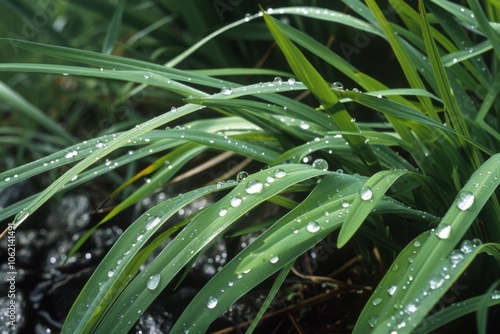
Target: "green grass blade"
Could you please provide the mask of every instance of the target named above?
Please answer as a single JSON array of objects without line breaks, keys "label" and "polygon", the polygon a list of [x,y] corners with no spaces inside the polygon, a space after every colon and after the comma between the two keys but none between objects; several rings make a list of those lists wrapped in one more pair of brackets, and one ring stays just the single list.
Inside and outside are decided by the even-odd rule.
[{"label": "green grass blade", "polygon": [[[409,244],[394,263],[393,267],[397,265],[404,273],[395,278],[391,274],[393,270],[388,272],[371,298],[357,324],[355,331],[363,333],[367,330],[387,330],[389,324],[389,329],[394,328],[402,323],[415,325],[419,324],[457,278],[466,269],[478,252],[483,251],[493,252],[488,245],[484,245],[465,252],[451,253],[463,237],[483,207],[490,198],[500,182],[500,153],[489,159],[471,176],[438,226],[430,235],[424,243]],[[408,261],[408,252],[415,247],[419,248],[416,255],[412,256],[412,261]],[[371,327],[368,318],[376,315],[378,321]],[[402,331],[409,332],[412,328],[405,327]],[[397,312],[400,308],[409,312]]]},{"label": "green grass blade", "polygon": [[[202,332],[226,309],[245,293],[262,282],[264,278],[268,277],[295,259],[311,247],[340,227],[350,208],[346,203],[350,204],[358,194],[359,188],[365,183],[366,178],[340,173],[329,173],[311,192],[306,199],[293,210],[279,220],[263,233],[231,261],[204,287],[186,309],[176,323],[172,330],[177,333],[186,330],[198,330]],[[400,210],[411,215],[413,210],[394,202],[383,199],[379,204],[385,204],[379,206],[380,212],[393,212]],[[206,308],[206,302],[211,296],[215,296],[218,300],[217,306],[213,309]],[[228,286],[223,293],[219,293],[221,282],[230,282]],[[412,216],[418,216],[414,211]],[[338,188],[338,192],[331,191]]]},{"label": "green grass blade", "polygon": [[172,216],[180,209],[196,199],[211,193],[233,187],[235,184],[228,183],[221,186],[214,185],[201,188],[173,198],[154,207],[140,217],[124,232],[113,246],[80,293],[68,315],[63,326],[62,333],[86,333],[91,332],[131,279],[134,273],[129,273],[128,265],[133,261],[135,256],[157,230]]},{"label": "green grass blade", "polygon": [[280,288],[293,266],[294,260],[288,264],[284,266],[281,270],[279,274],[276,278],[267,296],[254,319],[249,327],[246,332],[246,334],[252,334],[260,321],[265,312],[271,303],[273,299],[278,292]]},{"label": "green grass blade", "polygon": [[404,171],[382,171],[373,175],[359,190],[359,196],[356,197],[350,206],[350,211],[346,218],[344,223],[342,226],[339,234],[337,243],[339,248],[343,247],[352,237],[367,217],[373,210],[377,204],[395,181],[402,176],[408,173]]},{"label": "green grass blade", "polygon": [[120,0],[116,6],[108,28],[104,40],[102,50],[102,54],[111,54],[117,40],[121,25],[123,13],[126,2],[126,0]]},{"label": "green grass blade", "polygon": [[[380,27],[384,32],[384,34],[400,64],[401,67],[410,85],[413,88],[425,89],[425,86],[422,82],[416,70],[403,47],[398,37],[394,32],[390,24],[387,20],[375,1],[373,0],[367,0],[367,4],[380,26]],[[435,111],[430,100],[424,97],[419,97],[419,100],[422,104],[433,120],[438,121],[439,117]]]},{"label": "green grass blade", "polygon": [[[264,18],[267,26],[286,57],[288,63],[297,77],[307,86],[322,105],[327,111],[332,119],[339,129],[352,132],[359,132],[358,128],[347,111],[342,105],[334,93],[331,88],[295,45],[291,42],[285,34],[283,34],[270,16],[263,12]],[[355,152],[363,159],[368,167],[372,170],[379,170],[380,166],[373,152],[369,146],[364,143],[364,139],[357,136],[353,137],[345,137],[353,147]]]},{"label": "green grass blade", "polygon": [[76,139],[58,125],[53,119],[46,115],[40,110],[9,87],[0,81],[0,100],[14,108],[28,118],[32,120],[44,128],[58,137],[64,139],[66,145],[71,144],[76,142]]},{"label": "green grass blade", "polygon": [[[169,283],[178,272],[200,251],[221,235],[234,221],[259,204],[295,184],[316,176],[323,175],[327,172],[304,165],[293,165],[289,164],[270,168],[249,176],[239,184],[227,195],[218,202],[207,208],[204,212],[193,219],[167,246],[139,275],[134,278],[120,296],[96,330],[117,333],[127,332],[140,315]],[[157,288],[152,291],[144,287],[150,276],[158,274],[162,276]],[[231,200],[234,196],[242,199],[235,209],[231,204]],[[273,175],[279,175],[268,186],[264,185],[265,179]],[[278,169],[280,174],[275,174]]]}]

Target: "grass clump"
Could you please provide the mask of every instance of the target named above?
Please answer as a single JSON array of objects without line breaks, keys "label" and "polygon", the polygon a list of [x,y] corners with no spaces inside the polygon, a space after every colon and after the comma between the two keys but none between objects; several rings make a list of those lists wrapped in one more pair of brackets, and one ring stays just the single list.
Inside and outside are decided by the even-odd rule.
[{"label": "grass clump", "polygon": [[[132,105],[141,93],[147,95],[137,106],[152,105],[153,114],[146,117],[129,107],[122,118],[115,115],[110,127],[84,141],[61,127],[8,85],[2,84],[1,98],[33,121],[45,148],[30,147],[30,136],[22,138],[28,158],[43,156],[33,163],[14,167],[0,174],[0,188],[64,168],[65,172],[40,193],[0,210],[1,220],[15,215],[13,226],[17,228],[51,198],[107,174],[116,187],[107,199],[118,202],[107,215],[75,245],[74,252],[94,230],[146,196],[181,179],[189,179],[232,156],[236,167],[151,208],[130,225],[99,265],[71,309],[63,328],[63,333],[128,332],[147,307],[218,240],[255,232],[259,236],[227,263],[198,293],[173,326],[172,332],[203,332],[238,299],[271,277],[274,285],[251,327],[252,331],[294,267],[294,262],[321,240],[334,236],[340,249],[348,247],[363,255],[365,268],[385,274],[366,303],[354,327],[354,332],[429,332],[476,311],[478,331],[486,332],[488,307],[500,304],[497,287],[499,270],[500,212],[497,187],[500,181],[498,71],[500,56],[498,7],[473,0],[459,6],[447,1],[421,1],[415,6],[393,0],[384,12],[375,1],[343,0],[344,8],[290,7],[268,9],[227,24],[195,43],[192,39],[199,30],[210,26],[208,17],[197,25],[188,21],[185,34],[161,49],[156,28],[185,14],[181,8],[169,8],[173,14],[143,27],[147,17],[125,9],[125,0],[113,7],[100,50],[86,50],[82,44],[72,48],[3,37],[2,44],[43,56],[44,62],[5,62],[0,71],[15,73],[44,73],[81,87],[93,99],[92,91],[107,92],[103,108]],[[398,85],[393,88],[354,65],[306,33],[304,22],[312,22],[317,27],[346,26],[391,47]],[[241,66],[229,53],[226,68],[215,68],[226,51],[220,38],[248,27],[262,40],[275,41],[290,68],[282,67],[282,55],[271,70]],[[168,222],[181,208],[211,193],[219,200],[173,225]],[[437,306],[458,280],[475,289],[457,303],[438,310]],[[245,224],[248,215],[266,209],[266,202],[278,208],[264,215],[266,219]],[[141,30],[124,42],[121,38],[125,24]],[[230,43],[257,45],[245,34]],[[187,39],[193,46],[172,57]],[[481,277],[465,274],[474,269],[485,273]],[[197,53],[210,55],[202,65]],[[158,253],[153,253],[169,238],[173,239]],[[140,50],[155,50],[149,59]],[[73,102],[87,99],[75,92]],[[15,129],[5,127],[4,132],[13,135]],[[234,59],[236,67],[227,67]],[[275,18],[287,17],[286,23]]]}]

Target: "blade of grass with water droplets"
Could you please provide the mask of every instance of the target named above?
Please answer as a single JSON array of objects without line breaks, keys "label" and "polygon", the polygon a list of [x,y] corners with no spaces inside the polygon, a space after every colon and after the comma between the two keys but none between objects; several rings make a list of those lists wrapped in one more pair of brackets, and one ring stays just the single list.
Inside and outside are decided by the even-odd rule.
[{"label": "blade of grass with water droplets", "polygon": [[[296,75],[311,91],[327,111],[333,121],[341,131],[359,132],[358,128],[347,111],[340,102],[330,87],[300,51],[277,26],[273,19],[263,12],[264,18],[267,25],[277,43],[283,52],[288,63]],[[371,148],[365,144],[363,139],[355,136],[351,137],[345,136],[349,143],[353,146],[354,150],[366,164],[368,168],[374,171],[379,170],[380,166]]]},{"label": "blade of grass with water droplets", "polygon": [[[107,314],[96,330],[117,333],[127,332],[140,315],[140,310],[145,310],[174,277],[194,256],[222,234],[234,221],[262,202],[295,184],[316,176],[325,175],[325,171],[314,169],[306,165],[284,165],[270,168],[249,176],[245,179],[221,200],[207,208],[203,213],[194,218],[167,246],[140,274],[133,279]],[[159,273],[162,278],[157,288],[153,291],[144,288],[148,278]],[[263,184],[267,176],[276,175],[275,180],[267,186]],[[230,200],[236,196],[242,200],[237,203]]]},{"label": "blade of grass with water droplets", "polygon": [[[364,184],[366,178],[339,173],[330,172],[309,194],[305,200],[270,227],[237,255],[203,288],[185,310],[172,329],[179,331],[194,329],[203,331],[225,310],[244,294],[262,282],[264,278],[268,277],[295,259],[321,240],[328,238],[322,244],[327,248],[326,252],[332,252],[337,248],[329,234],[339,228],[344,219],[350,203],[357,194],[360,186]],[[398,203],[382,199],[385,206],[381,211],[390,210],[402,210],[411,216],[420,214]],[[218,301],[216,308],[211,309],[206,307],[206,301],[211,297],[216,297]],[[224,293],[213,293],[220,290],[220,286],[226,286]],[[332,188],[340,189],[338,193],[332,192]]]},{"label": "blade of grass with water droplets", "polygon": [[[406,289],[399,289],[392,293],[391,302],[380,306],[380,321],[375,325],[379,328],[387,328],[387,323],[396,324],[392,317],[396,317],[400,323],[410,323],[405,317],[411,316],[411,323],[417,324],[424,318],[434,305],[444,294],[451,285],[468,266],[478,252],[489,248],[476,247],[468,253],[457,254],[457,260],[448,258],[458,243],[463,237],[483,207],[490,198],[500,182],[500,154],[497,154],[484,163],[470,178],[436,229],[407,264],[406,272],[400,280],[398,285],[406,285]],[[412,311],[397,315],[394,307],[396,302],[404,308],[409,307]],[[388,289],[384,280],[379,286],[383,289]],[[418,298],[419,302],[418,309],[412,306]],[[359,326],[366,326],[366,324],[359,322]],[[444,272],[445,266],[449,272]],[[368,303],[367,307],[371,307]]]},{"label": "blade of grass with water droplets", "polygon": [[350,210],[346,217],[339,234],[337,243],[339,248],[343,247],[348,242],[365,220],[368,215],[370,214],[387,191],[397,179],[404,175],[410,173],[406,171],[380,171],[368,179],[364,185],[359,188],[358,192],[358,196],[355,197],[350,207]]},{"label": "blade of grass with water droplets", "polygon": [[229,183],[219,187],[215,185],[204,187],[178,196],[161,203],[151,209],[140,217],[124,232],[106,255],[75,301],[64,323],[62,333],[85,333],[90,332],[111,306],[133,276],[128,266],[134,257],[156,231],[173,215],[180,209],[196,199],[211,193],[231,188],[235,185]]}]

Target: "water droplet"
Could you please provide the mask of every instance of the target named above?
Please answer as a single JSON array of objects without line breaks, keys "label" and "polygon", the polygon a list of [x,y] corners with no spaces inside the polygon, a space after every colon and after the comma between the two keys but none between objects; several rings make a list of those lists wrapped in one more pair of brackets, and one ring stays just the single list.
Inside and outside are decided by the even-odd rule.
[{"label": "water droplet", "polygon": [[359,194],[362,200],[367,201],[371,199],[373,195],[373,193],[370,187],[366,186],[362,186],[359,192]]},{"label": "water droplet", "polygon": [[382,301],[382,298],[376,298],[372,300],[372,305],[375,306],[379,305]]},{"label": "water droplet", "polygon": [[68,152],[65,156],[65,158],[72,158],[78,154],[78,152],[76,151],[71,151],[73,152]]},{"label": "water droplet", "polygon": [[16,220],[15,223],[16,228],[19,225],[29,217],[30,213],[29,211],[23,211]]},{"label": "water droplet", "polygon": [[222,217],[226,215],[228,211],[227,209],[221,209],[219,212],[219,216]]},{"label": "water droplet", "polygon": [[442,277],[435,276],[430,279],[429,284],[431,289],[434,290],[440,287],[441,287],[444,282],[445,281],[443,277]]},{"label": "water droplet", "polygon": [[369,317],[368,322],[370,326],[370,327],[374,328],[377,323],[378,319],[378,316],[373,315]]},{"label": "water droplet", "polygon": [[463,191],[458,194],[456,204],[459,209],[463,211],[469,209],[473,204],[474,200],[474,196],[471,192],[465,191]]},{"label": "water droplet", "polygon": [[228,286],[230,286],[230,287],[234,285],[234,282],[232,281],[228,281]]},{"label": "water droplet", "polygon": [[245,171],[241,171],[237,174],[236,179],[237,180],[235,181],[240,182],[247,178],[250,175]]},{"label": "water droplet", "polygon": [[211,309],[215,308],[218,302],[218,299],[212,296],[208,298],[206,305],[209,309]]},{"label": "water droplet", "polygon": [[300,125],[299,125],[301,129],[302,129],[306,130],[310,128],[310,125],[308,123],[301,121]]},{"label": "water droplet", "polygon": [[491,299],[497,300],[498,299],[500,299],[500,290],[495,290],[492,292]]},{"label": "water droplet", "polygon": [[273,81],[273,84],[276,85],[282,85],[282,83],[283,83],[281,78],[279,77],[275,77]]},{"label": "water droplet", "polygon": [[421,242],[417,240],[418,241],[416,241],[413,243],[414,247],[420,247],[421,246]]},{"label": "water droplet", "polygon": [[278,256],[275,256],[271,258],[270,261],[273,265],[274,264],[278,262],[279,258]]},{"label": "water droplet", "polygon": [[245,22],[248,22],[250,20],[251,16],[251,14],[250,13],[246,13],[244,19]]},{"label": "water droplet", "polygon": [[232,197],[230,200],[230,205],[233,207],[237,207],[242,203],[242,199],[239,197]]},{"label": "water droplet", "polygon": [[316,169],[321,169],[319,170],[327,171],[328,169],[328,163],[326,160],[322,159],[317,159],[312,163],[312,167]]},{"label": "water droplet", "polygon": [[146,223],[146,227],[145,225],[146,230],[150,230],[159,224],[161,220],[161,218],[157,216],[151,216],[147,218]]},{"label": "water droplet", "polygon": [[465,254],[469,253],[474,249],[474,245],[473,245],[472,241],[468,240],[464,240],[461,244],[460,246],[460,250]]},{"label": "water droplet", "polygon": [[224,95],[231,95],[233,92],[232,88],[225,86],[223,88],[222,86],[221,93]]},{"label": "water droplet", "polygon": [[389,294],[389,295],[393,296],[397,289],[397,285],[392,285],[388,287],[387,291]]},{"label": "water droplet", "polygon": [[479,239],[478,238],[474,238],[472,241],[473,247],[478,247],[482,245],[482,241]]},{"label": "water droplet", "polygon": [[319,231],[320,227],[318,223],[314,221],[312,221],[307,224],[306,229],[307,231],[313,233]]},{"label": "water droplet", "polygon": [[287,82],[288,82],[288,84],[292,86],[293,85],[295,84],[296,80],[293,78],[289,78]]},{"label": "water droplet", "polygon": [[114,274],[114,270],[108,270],[107,276],[110,277],[112,277]]},{"label": "water droplet", "polygon": [[171,111],[170,109],[171,112],[176,112],[177,110],[177,108],[175,107],[171,107]]},{"label": "water droplet", "polygon": [[443,225],[436,228],[436,236],[441,239],[446,239],[450,236],[451,230],[451,226],[449,225]]},{"label": "water droplet", "polygon": [[331,86],[332,89],[341,90],[345,89],[344,88],[343,84],[340,82],[333,82],[333,84]]},{"label": "water droplet", "polygon": [[157,274],[150,277],[147,283],[147,288],[150,290],[155,290],[158,286],[161,278],[161,274]]},{"label": "water droplet", "polygon": [[453,265],[459,264],[458,263],[464,259],[464,254],[462,251],[458,250],[453,250],[448,257],[450,261]]},{"label": "water droplet", "polygon": [[279,179],[280,178],[282,178],[287,175],[286,171],[280,168],[279,168],[275,170],[273,174],[274,176],[275,177]]},{"label": "water droplet", "polygon": [[258,193],[263,189],[263,185],[260,181],[256,180],[250,180],[247,184],[245,190],[248,194],[254,194]]},{"label": "water droplet", "polygon": [[341,206],[344,208],[348,208],[350,205],[350,203],[344,200],[341,200]]}]

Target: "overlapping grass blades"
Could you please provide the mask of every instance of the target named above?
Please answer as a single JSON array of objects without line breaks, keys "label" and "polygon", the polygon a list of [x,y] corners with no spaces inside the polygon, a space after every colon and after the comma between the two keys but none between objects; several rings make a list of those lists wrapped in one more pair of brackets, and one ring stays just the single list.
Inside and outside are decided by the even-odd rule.
[{"label": "overlapping grass blades", "polygon": [[[451,306],[431,316],[426,316],[481,252],[500,258],[500,208],[497,199],[500,170],[498,114],[500,116],[498,60],[500,56],[497,23],[489,22],[478,1],[468,0],[471,10],[445,1],[429,1],[427,14],[420,2],[420,13],[404,3],[389,1],[405,26],[390,22],[375,1],[343,0],[356,16],[311,6],[272,9],[223,26],[167,62],[167,66],[108,54],[116,47],[121,16],[128,18],[124,1],[120,1],[102,47],[103,53],[11,39],[0,39],[3,44],[88,66],[74,65],[14,63],[0,65],[2,72],[64,74],[125,82],[123,100],[152,85],[188,104],[169,110],[126,131],[99,137],[71,146],[76,140],[67,134],[60,135],[59,145],[68,147],[35,162],[0,173],[0,189],[63,166],[72,167],[40,194],[15,203],[0,212],[0,221],[16,213],[16,227],[56,194],[80,185],[123,166],[149,157],[149,166],[136,172],[110,195],[114,197],[146,176],[150,180],[136,188],[99,223],[103,223],[173,179],[193,158],[223,151],[253,160],[264,169],[241,180],[203,187],[173,198],[149,210],[128,228],[104,259],[78,297],[64,325],[63,333],[109,332],[120,333],[130,330],[134,323],[180,271],[188,270],[197,256],[220,238],[258,231],[264,231],[207,283],[177,320],[172,332],[203,331],[237,299],[282,269],[271,291],[276,293],[296,259],[317,242],[339,230],[338,247],[358,243],[359,234],[374,242],[376,248],[401,251],[366,305],[356,325],[356,333],[429,331],[467,313],[478,311],[478,328],[484,331],[487,306],[499,304],[496,282],[478,282],[489,287],[485,294]],[[210,64],[220,64],[221,45],[207,45],[224,32],[262,17],[298,80],[277,78],[264,83],[240,84],[215,77],[227,75],[288,75],[286,71],[269,69],[229,68],[186,71],[172,68],[198,52],[214,55]],[[270,16],[291,15],[343,25],[376,35],[390,45],[410,87],[393,89],[353,65],[305,33]],[[332,89],[320,70],[316,69],[294,44],[304,48],[368,92]],[[235,224],[239,218],[255,209],[265,200],[282,206],[288,212],[244,229]],[[169,225],[169,220],[178,210],[204,195],[228,192],[223,198],[175,225]],[[0,95],[38,120],[51,134],[57,134],[58,126],[26,102],[11,89],[2,85]],[[397,236],[383,214],[395,214],[415,224],[404,228],[416,238],[404,246]],[[183,124],[184,128],[160,129],[206,107],[224,115]],[[352,104],[381,115],[379,123],[354,122],[349,113]],[[309,89],[321,106],[312,106],[284,95]],[[139,270],[150,254],[170,236],[174,237],[156,258]],[[197,13],[199,19],[189,23],[189,29],[207,29],[209,19]],[[334,172],[302,164],[318,158]],[[74,252],[94,230],[90,230],[75,246]],[[197,6],[178,9],[181,17]],[[490,66],[481,56],[492,53]],[[100,162],[115,153],[110,164]],[[298,193],[305,201],[287,197]],[[358,245],[368,255],[370,246]],[[470,95],[481,99],[470,104]],[[389,263],[394,259],[387,255],[383,262]],[[113,10],[105,4],[106,14]]]}]

